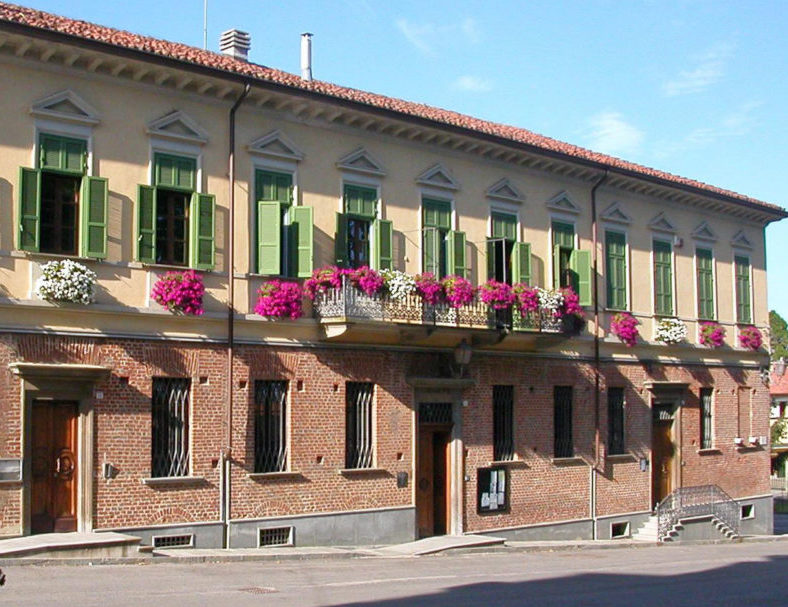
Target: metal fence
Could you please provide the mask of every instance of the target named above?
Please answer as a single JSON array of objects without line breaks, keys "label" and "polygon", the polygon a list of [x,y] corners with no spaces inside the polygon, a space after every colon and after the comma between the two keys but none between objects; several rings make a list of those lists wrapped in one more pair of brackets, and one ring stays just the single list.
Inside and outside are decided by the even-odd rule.
[{"label": "metal fence", "polygon": [[788,476],[784,477],[774,477],[774,476],[770,478],[771,489],[777,491],[788,492]]},{"label": "metal fence", "polygon": [[738,505],[729,495],[716,485],[702,485],[704,486],[683,487],[676,490],[661,501],[657,507],[658,527],[658,536],[660,540],[666,538],[677,523],[683,519],[702,516],[713,516],[729,527],[735,535],[739,535],[739,510]]}]

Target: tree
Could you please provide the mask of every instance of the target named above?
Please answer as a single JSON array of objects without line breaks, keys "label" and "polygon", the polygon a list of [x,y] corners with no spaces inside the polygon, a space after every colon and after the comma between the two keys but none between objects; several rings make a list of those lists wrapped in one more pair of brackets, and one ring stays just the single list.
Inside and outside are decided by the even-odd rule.
[{"label": "tree", "polygon": [[772,310],[769,315],[772,353],[772,361],[782,358],[788,359],[788,323],[776,311]]}]

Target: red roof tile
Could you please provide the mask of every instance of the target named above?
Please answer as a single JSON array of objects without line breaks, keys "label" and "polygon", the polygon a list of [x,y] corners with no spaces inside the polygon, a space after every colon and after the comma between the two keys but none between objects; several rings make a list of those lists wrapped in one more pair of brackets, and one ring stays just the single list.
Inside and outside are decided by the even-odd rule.
[{"label": "red roof tile", "polygon": [[606,155],[540,135],[525,129],[478,119],[452,111],[375,94],[316,80],[306,81],[293,74],[182,44],[153,38],[27,8],[0,2],[0,24],[4,21],[109,44],[121,48],[141,51],[258,80],[315,93],[334,98],[395,112],[407,117],[416,117],[528,145],[546,151],[593,162],[614,169],[618,169],[682,186],[698,189],[736,201],[747,203],[786,215],[781,207],[713,186]]},{"label": "red roof tile", "polygon": [[788,372],[784,367],[781,375],[775,368],[776,364],[773,364],[770,376],[770,394],[773,396],[784,395],[788,395]]}]

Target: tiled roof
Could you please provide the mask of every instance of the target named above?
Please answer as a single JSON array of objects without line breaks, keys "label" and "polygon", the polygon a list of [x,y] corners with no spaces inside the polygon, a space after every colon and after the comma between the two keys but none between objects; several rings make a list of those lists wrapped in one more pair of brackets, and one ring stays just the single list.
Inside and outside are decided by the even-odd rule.
[{"label": "tiled roof", "polygon": [[788,395],[788,373],[784,368],[782,374],[780,374],[773,368],[770,377],[769,389],[772,396],[777,396]]},{"label": "tiled roof", "polygon": [[276,84],[401,114],[404,118],[415,117],[523,144],[552,153],[593,162],[612,169],[618,169],[682,186],[698,189],[716,195],[757,206],[784,215],[785,211],[780,207],[727,190],[606,155],[540,135],[525,129],[483,120],[444,109],[384,96],[317,80],[306,81],[293,74],[182,44],[171,42],[55,15],[40,11],[0,2],[0,23],[7,22],[60,33],[88,40],[97,41],[125,49],[140,51],[257,80]]}]

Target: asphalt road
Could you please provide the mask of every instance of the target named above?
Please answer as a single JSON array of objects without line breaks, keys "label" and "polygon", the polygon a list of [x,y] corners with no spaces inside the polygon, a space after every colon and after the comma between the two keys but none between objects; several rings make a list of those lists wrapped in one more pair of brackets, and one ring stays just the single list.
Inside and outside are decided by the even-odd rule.
[{"label": "asphalt road", "polygon": [[0,604],[16,607],[43,605],[94,607],[147,605],[152,607],[209,606],[233,607],[286,605],[290,607],[336,606],[360,607],[431,606],[517,607],[598,606],[678,607],[689,606],[785,606],[788,571],[788,541],[763,543],[651,547],[540,553],[515,552],[410,558],[385,558],[195,564],[163,564],[96,566],[4,567],[9,580],[0,590]]}]

